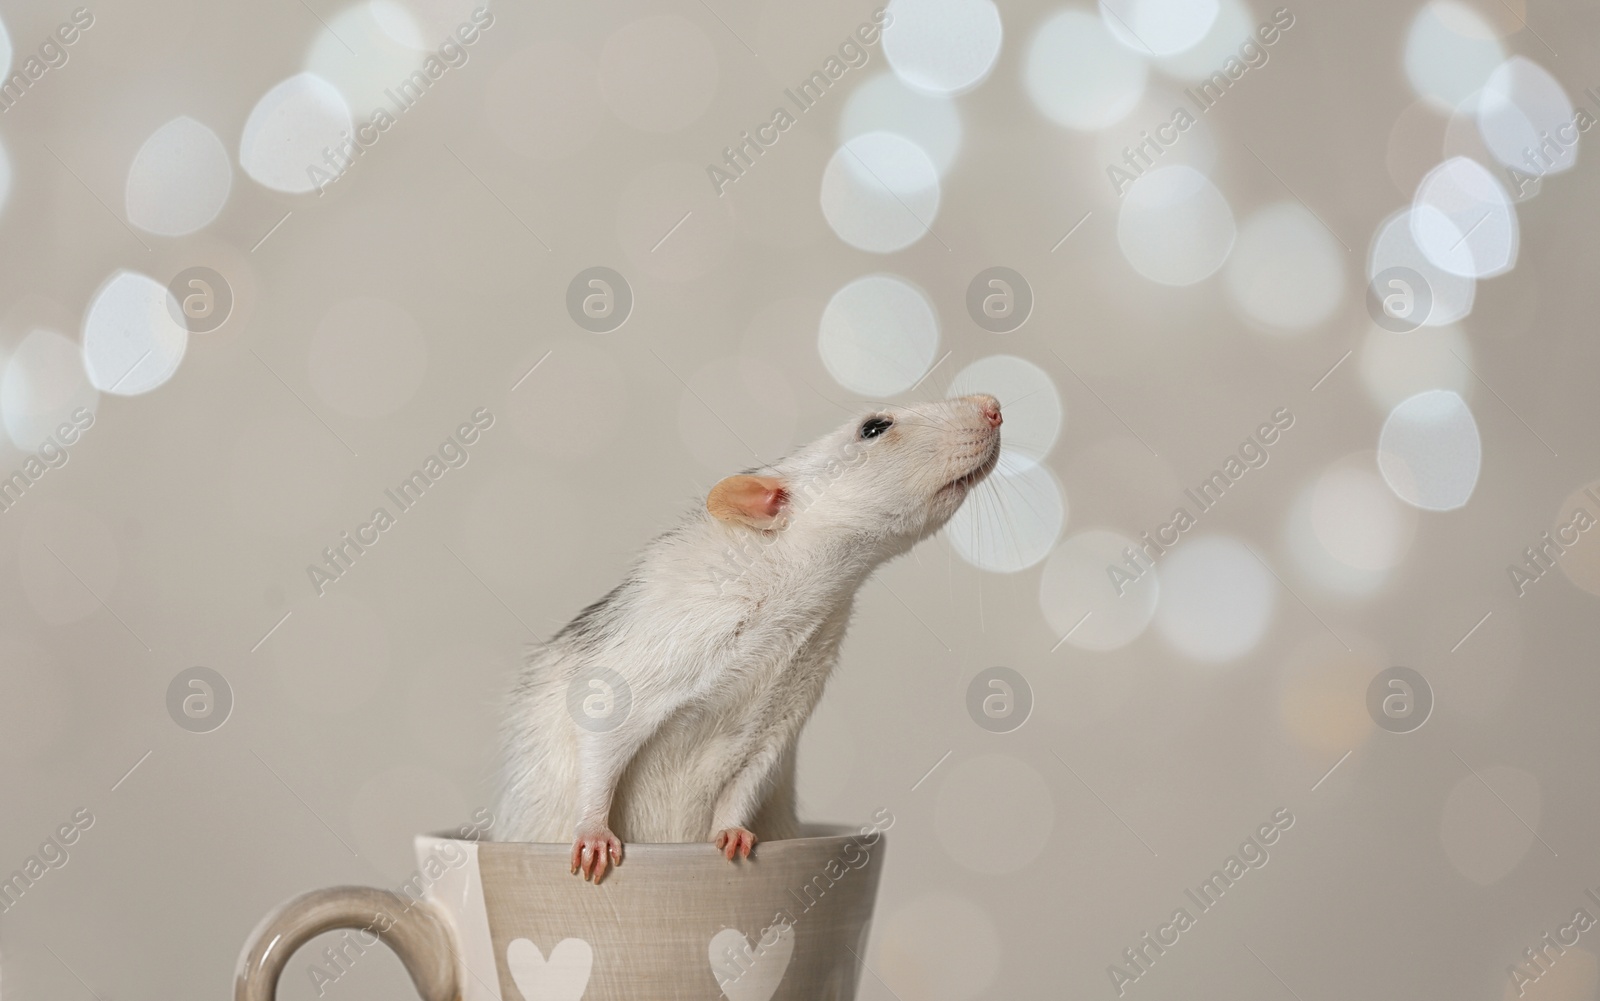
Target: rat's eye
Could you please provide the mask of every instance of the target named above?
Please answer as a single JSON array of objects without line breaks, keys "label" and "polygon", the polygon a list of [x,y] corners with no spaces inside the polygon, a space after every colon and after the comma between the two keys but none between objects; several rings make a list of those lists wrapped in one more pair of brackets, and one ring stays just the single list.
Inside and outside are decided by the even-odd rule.
[{"label": "rat's eye", "polygon": [[860,437],[864,439],[870,439],[878,437],[893,425],[893,419],[885,417],[872,417],[865,421],[860,428]]}]

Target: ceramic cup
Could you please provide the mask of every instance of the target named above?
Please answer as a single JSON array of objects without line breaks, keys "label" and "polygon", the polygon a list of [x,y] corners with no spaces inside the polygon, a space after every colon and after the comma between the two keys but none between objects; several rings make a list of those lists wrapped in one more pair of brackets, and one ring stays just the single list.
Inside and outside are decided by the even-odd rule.
[{"label": "ceramic cup", "polygon": [[622,1001],[678,999],[744,1001],[851,1001],[855,995],[886,844],[881,829],[813,828],[797,839],[760,842],[749,859],[726,860],[710,843],[625,845],[622,865],[608,871],[598,886],[570,873],[570,845],[467,840],[437,835],[416,838],[417,871],[397,892],[366,887],[338,887],[307,892],[278,907],[259,923],[240,956],[234,1001],[272,1001],[280,975],[298,947],[321,933],[352,928],[333,947],[347,961],[382,941],[398,954],[424,1001]]}]

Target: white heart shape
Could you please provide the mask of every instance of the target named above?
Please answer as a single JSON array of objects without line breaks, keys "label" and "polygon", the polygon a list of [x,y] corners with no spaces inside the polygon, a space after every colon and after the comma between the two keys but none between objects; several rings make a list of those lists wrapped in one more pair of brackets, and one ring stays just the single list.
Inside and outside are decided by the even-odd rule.
[{"label": "white heart shape", "polygon": [[507,968],[525,1001],[580,1001],[587,987],[592,967],[593,951],[586,941],[576,938],[564,938],[553,948],[548,961],[534,943],[526,938],[517,938],[508,945],[506,953]]},{"label": "white heart shape", "polygon": [[724,928],[711,939],[708,952],[710,964],[725,997],[732,1001],[769,1001],[782,980],[792,956],[794,945],[793,925],[782,923],[768,928],[757,946],[752,949],[745,935],[736,929]]}]

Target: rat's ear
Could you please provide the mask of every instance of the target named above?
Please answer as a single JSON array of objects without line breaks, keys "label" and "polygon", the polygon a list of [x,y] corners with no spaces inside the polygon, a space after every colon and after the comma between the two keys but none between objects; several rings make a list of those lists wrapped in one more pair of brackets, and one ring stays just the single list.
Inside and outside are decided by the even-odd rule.
[{"label": "rat's ear", "polygon": [[758,529],[767,529],[775,527],[788,504],[788,492],[783,481],[779,478],[740,474],[724,478],[713,487],[706,499],[707,510],[715,517],[726,522],[736,522]]}]

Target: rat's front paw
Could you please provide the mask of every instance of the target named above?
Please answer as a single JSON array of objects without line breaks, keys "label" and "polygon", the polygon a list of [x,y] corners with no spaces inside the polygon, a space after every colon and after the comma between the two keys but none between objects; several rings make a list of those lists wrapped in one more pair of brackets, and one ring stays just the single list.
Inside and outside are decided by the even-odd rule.
[{"label": "rat's front paw", "polygon": [[580,831],[573,846],[571,858],[571,872],[576,875],[581,871],[585,879],[598,884],[607,870],[608,862],[613,866],[620,865],[622,858],[622,843],[606,826],[600,826]]},{"label": "rat's front paw", "polygon": [[718,832],[714,839],[715,847],[723,851],[727,859],[732,860],[738,854],[747,859],[757,841],[757,837],[750,831],[741,827],[733,827]]}]

